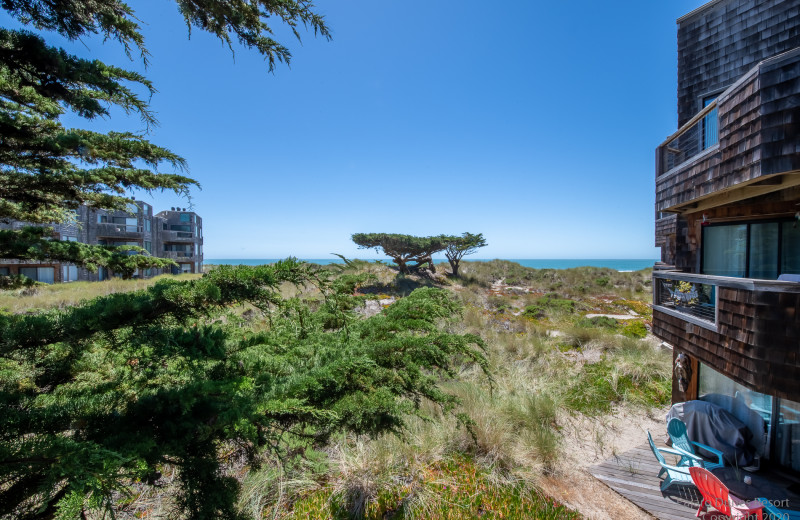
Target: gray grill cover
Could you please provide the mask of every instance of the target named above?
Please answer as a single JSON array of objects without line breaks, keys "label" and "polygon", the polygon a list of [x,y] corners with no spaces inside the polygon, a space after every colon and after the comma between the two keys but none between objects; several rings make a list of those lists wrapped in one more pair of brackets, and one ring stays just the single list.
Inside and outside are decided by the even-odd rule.
[{"label": "gray grill cover", "polygon": [[[719,406],[705,401],[697,400],[674,404],[666,416],[667,423],[673,416],[680,419],[687,425],[687,433],[690,440],[704,444],[721,451],[728,464],[740,467],[753,465],[755,450],[750,443],[753,435],[744,423]],[[713,454],[698,448],[698,454],[713,459]]]}]

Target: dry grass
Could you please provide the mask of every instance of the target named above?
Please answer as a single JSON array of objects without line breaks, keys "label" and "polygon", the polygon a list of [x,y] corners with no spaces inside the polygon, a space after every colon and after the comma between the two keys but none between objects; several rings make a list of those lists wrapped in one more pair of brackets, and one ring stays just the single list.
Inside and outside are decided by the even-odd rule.
[{"label": "dry grass", "polygon": [[143,289],[151,286],[160,280],[168,279],[181,280],[190,280],[200,278],[200,274],[183,274],[179,275],[162,275],[149,279],[124,280],[116,278],[99,282],[75,282],[49,285],[11,291],[0,291],[0,309],[13,313],[56,308],[64,308],[75,305],[85,300],[120,292],[128,292]]},{"label": "dry grass", "polygon": [[[242,477],[241,510],[253,518],[448,518],[501,517],[558,518],[575,516],[541,494],[541,489],[592,517],[605,517],[602,509],[630,516],[632,512],[615,504],[589,476],[575,473],[576,455],[585,460],[605,456],[616,449],[620,413],[631,425],[641,421],[667,398],[671,356],[648,342],[620,337],[615,330],[578,323],[585,311],[601,308],[637,310],[647,320],[649,272],[619,273],[590,268],[562,271],[528,269],[509,262],[463,263],[464,280],[449,280],[442,277],[401,276],[385,264],[361,262],[354,269],[372,273],[378,281],[360,292],[401,296],[422,285],[449,287],[465,305],[464,315],[452,330],[475,333],[485,338],[494,381],[491,386],[475,366],[464,365],[458,378],[443,385],[461,400],[459,409],[473,420],[469,430],[427,403],[421,404],[429,419],[410,418],[403,438],[387,435],[376,439],[340,437],[321,454],[285,465],[267,459],[257,472],[233,461],[230,471]],[[147,287],[156,280],[65,284],[37,289],[35,294],[0,293],[0,307],[12,312],[69,306],[91,297]],[[166,518],[172,514],[168,487],[159,493],[134,487],[120,518]],[[575,310],[548,311],[540,320],[514,315],[549,290],[576,301]],[[516,294],[492,291],[492,282],[507,278],[533,293]],[[315,297],[316,287],[286,287],[284,297]],[[578,485],[600,501],[581,501],[573,495]],[[257,326],[260,316],[253,312],[252,323]]]}]

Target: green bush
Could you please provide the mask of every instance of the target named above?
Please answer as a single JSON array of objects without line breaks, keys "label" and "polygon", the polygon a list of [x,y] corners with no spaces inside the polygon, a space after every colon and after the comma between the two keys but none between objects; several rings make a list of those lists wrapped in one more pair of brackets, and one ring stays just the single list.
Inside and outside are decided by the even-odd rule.
[{"label": "green bush", "polygon": [[607,277],[603,276],[596,279],[595,282],[598,286],[603,287],[609,286],[608,285],[610,281],[611,280]]},{"label": "green bush", "polygon": [[647,336],[647,330],[643,322],[639,321],[630,321],[623,326],[621,333],[625,336],[630,338],[634,338],[641,339]]},{"label": "green bush", "polygon": [[615,329],[618,327],[618,323],[615,319],[605,316],[597,316],[590,318],[583,318],[577,321],[576,324],[578,327],[591,328],[596,328]]}]

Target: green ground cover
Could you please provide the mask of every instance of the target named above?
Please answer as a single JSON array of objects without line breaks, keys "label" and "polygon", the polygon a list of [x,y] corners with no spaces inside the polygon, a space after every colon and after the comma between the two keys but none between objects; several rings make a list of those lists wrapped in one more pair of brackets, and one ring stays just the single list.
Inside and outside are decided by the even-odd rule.
[{"label": "green ground cover", "polygon": [[[643,413],[669,403],[671,354],[642,338],[652,318],[647,302],[651,299],[649,270],[625,274],[605,269],[535,270],[508,261],[462,262],[462,277],[402,275],[382,263],[356,262],[346,268],[328,266],[358,299],[401,300],[420,287],[442,287],[464,306],[460,320],[444,325],[451,333],[480,335],[486,343],[490,381],[471,359],[455,360],[456,377],[443,383],[443,389],[457,398],[456,413],[468,419],[466,423],[423,400],[420,417],[409,417],[400,435],[335,435],[328,444],[286,452],[292,457],[278,460],[265,453],[258,465],[244,464],[235,447],[219,447],[228,453],[225,471],[242,482],[239,510],[250,518],[580,518],[579,514],[540,493],[538,479],[560,475],[565,441],[564,424],[572,417],[597,417],[622,407]],[[87,284],[69,284],[0,294],[0,305],[6,313],[29,313],[42,309],[65,308],[88,297],[139,289],[154,281],[114,281]],[[174,511],[167,480],[159,491],[132,481],[127,498],[121,495],[117,510],[118,518],[167,518]],[[246,304],[233,310],[254,331],[270,329],[270,318],[260,310]],[[323,301],[314,287],[285,287],[281,295],[321,305]],[[588,313],[624,314],[637,312],[635,319],[623,321],[603,317],[585,318]],[[178,469],[164,466],[163,475],[174,474]]]}]

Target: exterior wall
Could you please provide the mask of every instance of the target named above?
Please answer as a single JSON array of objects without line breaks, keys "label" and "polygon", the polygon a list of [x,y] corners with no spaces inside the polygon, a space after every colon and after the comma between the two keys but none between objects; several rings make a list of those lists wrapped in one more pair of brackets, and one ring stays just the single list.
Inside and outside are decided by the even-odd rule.
[{"label": "exterior wall", "polygon": [[702,109],[703,98],[710,94],[719,93],[733,83],[761,60],[800,46],[800,3],[789,0],[724,0],[714,2],[678,20],[678,128],[684,124]]},{"label": "exterior wall", "polygon": [[788,173],[797,176],[800,169],[800,107],[797,100],[800,95],[800,48],[790,53],[760,65],[718,99],[719,131],[719,145],[709,149],[669,172],[658,172],[656,184],[656,211],[680,210],[690,204],[734,187],[753,183],[777,174]]},{"label": "exterior wall", "polygon": [[[191,264],[191,273],[203,273],[203,241],[202,218],[194,212],[177,209],[159,212],[157,216],[162,224],[160,232],[160,244],[163,249],[159,256],[170,258],[181,264]],[[191,252],[168,251],[167,249],[182,248],[189,246]],[[179,226],[183,227],[189,225],[189,231],[182,231],[173,228]],[[189,215],[187,222],[183,216]],[[173,273],[181,271],[173,268]]]},{"label": "exterior wall", "polygon": [[797,346],[800,341],[800,293],[793,293],[766,291],[750,291],[719,286],[718,330],[714,331],[654,309],[653,322],[653,333],[682,352],[722,373],[737,382],[759,392],[796,401],[800,400],[800,353]]},{"label": "exterior wall", "polygon": [[[94,210],[86,206],[80,206],[76,211],[76,223],[49,225],[54,231],[53,236],[57,238],[76,237],[79,242],[90,244],[121,242],[132,242],[143,248],[148,242],[151,247],[151,255],[163,258],[171,258],[177,261],[184,261],[193,263],[192,272],[202,272],[202,219],[193,211],[192,238],[175,240],[175,234],[163,230],[165,224],[178,223],[182,212],[170,211],[153,214],[152,206],[141,201],[135,201],[138,212]],[[19,267],[54,267],[54,280],[57,284],[62,281],[62,265],[68,264],[52,263],[42,263],[5,259],[0,259],[0,267],[9,267],[10,274],[19,274]],[[165,251],[165,238],[181,243],[197,244],[199,255],[192,255],[191,259],[179,258]],[[78,281],[97,281],[101,279],[101,274],[84,268],[78,268]],[[31,224],[15,221],[8,223],[0,223],[0,229],[18,229]],[[119,224],[113,222],[114,218],[127,219],[136,217],[136,225]],[[149,276],[172,272],[170,269],[163,270],[151,269]],[[108,222],[99,222],[102,216]],[[199,269],[194,264],[199,261]]]},{"label": "exterior wall", "polygon": [[702,227],[703,215],[711,223],[792,218],[800,208],[800,186],[727,205],[709,209],[699,212],[676,216],[675,234],[665,234],[666,246],[662,246],[662,261],[682,271],[700,273],[700,253],[702,249]]}]

